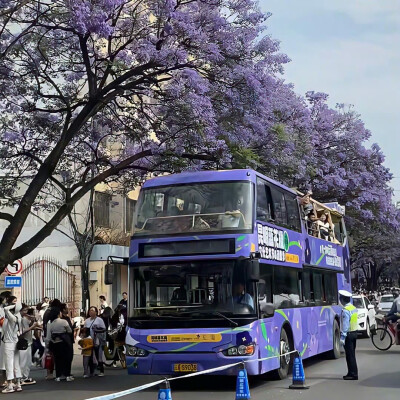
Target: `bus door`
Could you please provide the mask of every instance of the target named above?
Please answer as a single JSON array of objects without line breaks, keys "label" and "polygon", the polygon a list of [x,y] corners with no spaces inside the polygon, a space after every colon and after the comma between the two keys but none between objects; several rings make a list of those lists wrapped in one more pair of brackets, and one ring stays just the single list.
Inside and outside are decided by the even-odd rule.
[{"label": "bus door", "polygon": [[[259,312],[259,336],[258,338],[259,358],[265,358],[273,356],[275,352],[275,349],[278,344],[274,342],[276,335],[273,316],[274,314],[273,295],[272,288],[273,270],[272,266],[264,264],[260,264],[260,279],[257,285],[258,304]],[[276,358],[265,362],[259,362],[259,368],[260,374],[279,367],[279,363],[276,362]]]}]

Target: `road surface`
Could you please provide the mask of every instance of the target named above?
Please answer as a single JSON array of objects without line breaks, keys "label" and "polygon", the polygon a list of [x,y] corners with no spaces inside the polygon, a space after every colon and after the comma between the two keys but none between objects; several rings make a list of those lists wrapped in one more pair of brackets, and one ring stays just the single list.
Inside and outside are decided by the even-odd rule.
[{"label": "road surface", "polygon": [[[276,381],[254,378],[250,382],[251,400],[297,400],[301,399],[314,400],[376,400],[398,400],[400,395],[400,346],[393,346],[388,352],[380,352],[373,347],[369,339],[360,339],[357,343],[357,356],[359,367],[359,381],[342,381],[342,375],[346,373],[345,359],[327,360],[322,357],[315,358],[304,362],[307,385],[311,387],[307,390],[289,390],[290,379],[282,381]],[[36,385],[24,386],[24,392],[10,394],[12,400],[26,399],[33,400],[79,400],[119,391],[160,379],[155,376],[128,376],[124,370],[110,368],[106,369],[106,376],[83,380],[80,356],[75,356],[73,373],[77,379],[73,382],[64,382],[44,381],[44,370],[34,370],[31,375],[38,381]],[[235,379],[231,377],[204,377],[186,379],[172,384],[172,400],[235,400]],[[122,397],[122,399],[137,400],[157,400],[158,388],[151,388],[146,391]],[[0,394],[1,398],[7,396]]]}]

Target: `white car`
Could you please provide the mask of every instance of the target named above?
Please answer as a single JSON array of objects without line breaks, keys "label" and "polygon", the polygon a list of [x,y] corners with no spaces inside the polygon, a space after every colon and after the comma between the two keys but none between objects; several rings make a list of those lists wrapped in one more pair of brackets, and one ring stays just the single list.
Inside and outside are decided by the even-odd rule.
[{"label": "white car", "polygon": [[367,297],[359,295],[355,295],[353,298],[353,305],[357,308],[358,314],[358,331],[366,337],[370,337],[370,328],[376,325],[375,314],[375,308],[373,304],[371,304]]},{"label": "white car", "polygon": [[395,300],[393,295],[391,294],[385,294],[387,295],[382,295],[382,296],[379,301],[378,306],[378,313],[381,314],[386,315],[390,310],[394,301]]}]

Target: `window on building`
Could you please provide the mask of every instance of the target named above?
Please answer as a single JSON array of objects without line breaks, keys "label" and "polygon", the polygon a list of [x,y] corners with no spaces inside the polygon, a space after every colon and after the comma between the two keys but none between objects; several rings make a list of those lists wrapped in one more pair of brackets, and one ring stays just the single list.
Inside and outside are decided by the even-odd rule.
[{"label": "window on building", "polygon": [[110,228],[110,204],[112,197],[110,194],[102,192],[95,192],[94,209],[94,218],[96,226]]},{"label": "window on building", "polygon": [[125,231],[127,232],[131,232],[132,228],[133,220],[137,201],[129,198],[126,198],[125,219]]}]

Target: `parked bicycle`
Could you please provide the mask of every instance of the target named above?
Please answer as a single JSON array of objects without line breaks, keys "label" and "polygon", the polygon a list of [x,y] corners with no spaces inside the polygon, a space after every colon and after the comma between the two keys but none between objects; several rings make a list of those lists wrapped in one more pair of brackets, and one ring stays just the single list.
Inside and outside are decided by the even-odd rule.
[{"label": "parked bicycle", "polygon": [[391,348],[392,345],[396,343],[398,345],[400,344],[400,340],[397,323],[393,323],[387,322],[384,318],[380,318],[376,317],[377,323],[379,324],[377,328],[371,331],[371,339],[373,344],[378,350],[385,351]]}]

